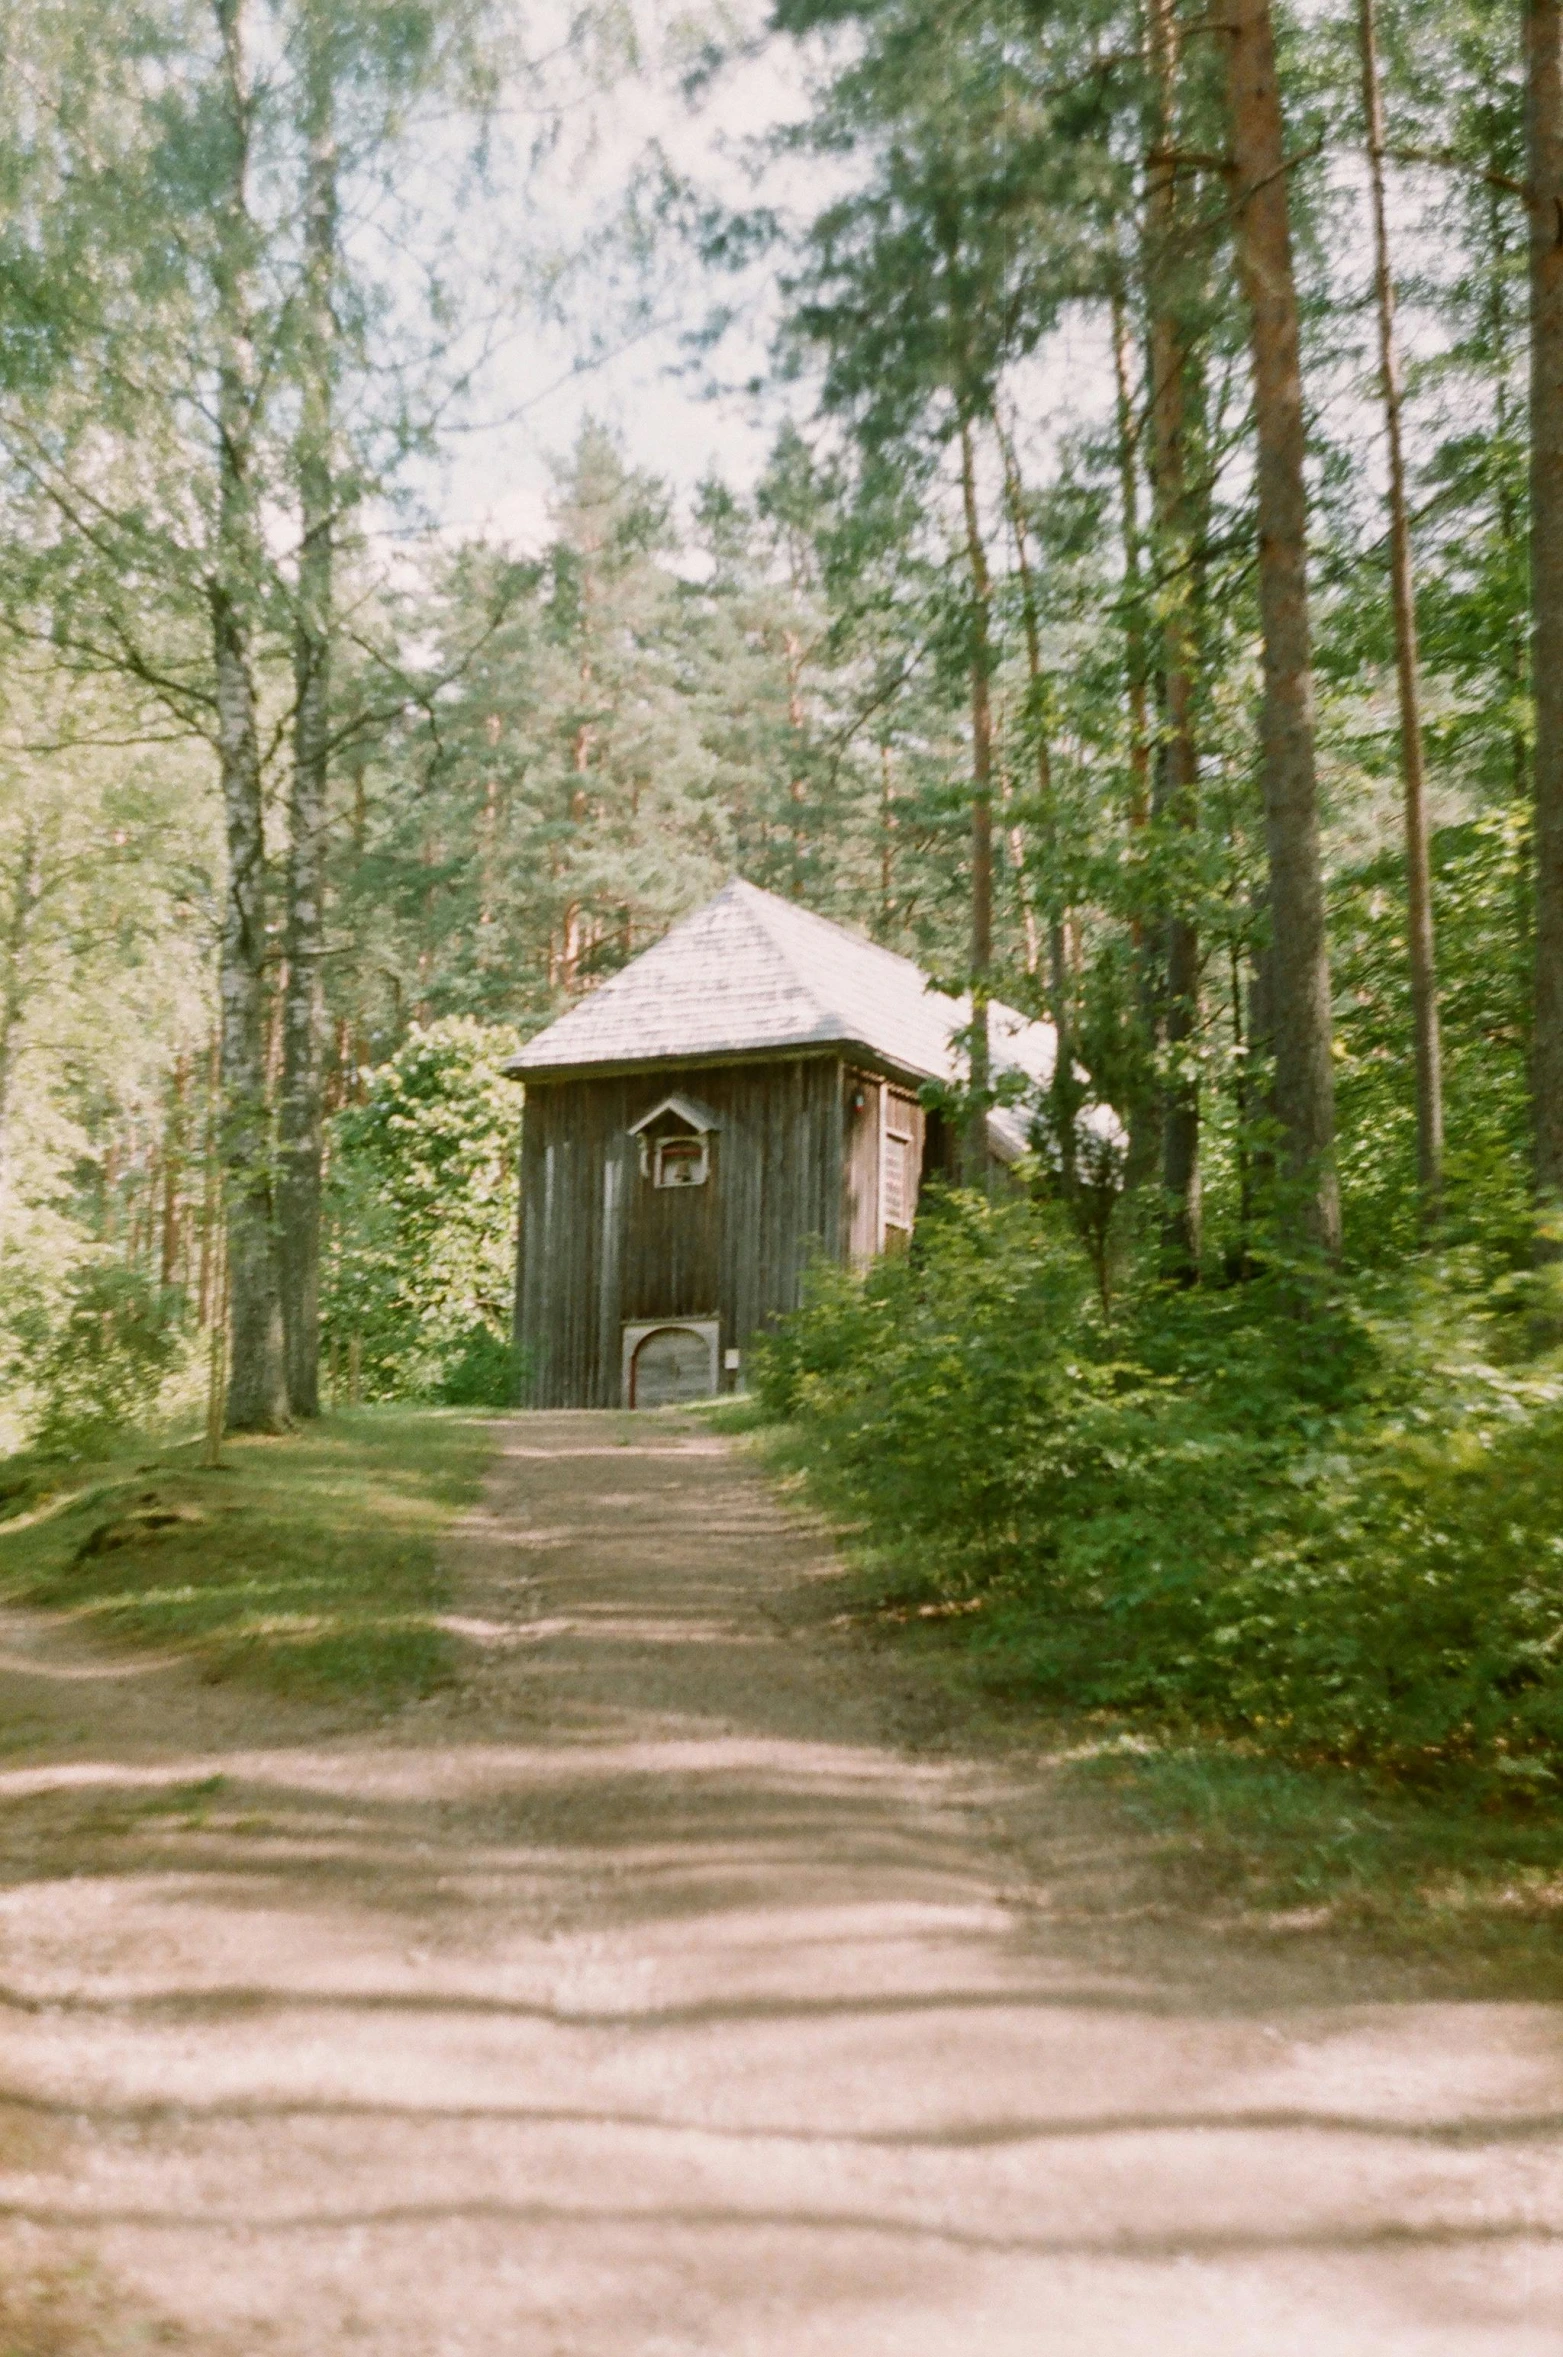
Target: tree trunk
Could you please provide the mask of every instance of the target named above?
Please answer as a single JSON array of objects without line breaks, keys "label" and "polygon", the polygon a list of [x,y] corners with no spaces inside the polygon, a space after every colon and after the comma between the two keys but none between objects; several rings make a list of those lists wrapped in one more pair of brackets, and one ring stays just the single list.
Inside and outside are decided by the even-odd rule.
[{"label": "tree trunk", "polygon": [[35,815],[25,810],[11,903],[0,949],[0,1208],[7,1194],[8,1138],[18,1036],[26,1006],[26,957],[29,938],[43,890],[39,830]]},{"label": "tree trunk", "polygon": [[[1154,102],[1154,135],[1147,173],[1146,279],[1149,301],[1151,467],[1158,602],[1161,619],[1162,728],[1157,769],[1156,812],[1176,829],[1191,833],[1197,822],[1199,777],[1194,711],[1196,650],[1192,611],[1196,550],[1188,472],[1188,410],[1192,361],[1187,282],[1189,263],[1173,156],[1177,128],[1178,32],[1172,0],[1148,0],[1147,29]],[[1162,1090],[1162,1257],[1165,1274],[1187,1284],[1198,1276],[1201,1244],[1198,1077],[1191,1060],[1198,1022],[1199,946],[1196,926],[1184,908],[1173,906],[1166,915],[1165,1075]]]},{"label": "tree trunk", "polygon": [[220,954],[223,1137],[232,1349],[226,1421],[232,1430],[275,1430],[287,1423],[272,1183],[271,1124],[266,1088],[265,883],[260,763],[247,617],[261,562],[250,475],[258,382],[248,295],[253,230],[248,209],[249,123],[241,0],[214,0],[225,60],[227,178],[222,194],[216,284],[218,303],[218,504],[216,563],[208,591],[218,711],[218,750],[227,847],[227,884]]},{"label": "tree trunk", "polygon": [[1307,497],[1298,310],[1290,240],[1287,169],[1269,0],[1231,0],[1228,83],[1239,271],[1249,315],[1257,431],[1258,563],[1263,642],[1262,768],[1272,939],[1266,962],[1268,1014],[1274,1057],[1273,1099],[1280,1134],[1283,1225],[1293,1241],[1335,1257],[1340,1247],[1329,976],[1315,768],[1314,707],[1306,562]]},{"label": "tree trunk", "polygon": [[991,584],[977,507],[972,439],[969,421],[961,427],[962,490],[972,588],[970,669],[972,732],[971,961],[970,974],[971,1034],[969,1061],[970,1108],[963,1145],[963,1179],[968,1186],[985,1189],[988,1177],[987,1116],[990,1076],[988,1021],[992,960],[992,725],[990,688]]},{"label": "tree trunk", "polygon": [[1402,432],[1402,399],[1384,185],[1384,136],[1375,29],[1375,0],[1359,0],[1359,31],[1374,233],[1380,365],[1387,440],[1392,600],[1395,630],[1407,876],[1409,953],[1415,1057],[1419,1187],[1424,1224],[1437,1224],[1442,1192],[1443,1140],[1442,1074],[1420,702],[1419,658]]},{"label": "tree trunk", "polygon": [[278,1430],[287,1423],[271,1168],[271,1121],[266,1089],[264,963],[264,860],[254,700],[243,627],[227,590],[214,583],[211,598],[219,709],[219,749],[226,822],[228,873],[221,955],[223,1139],[232,1346],[227,1425],[231,1430]]},{"label": "tree trunk", "polygon": [[[1500,450],[1507,447],[1514,429],[1508,368],[1514,340],[1509,308],[1507,262],[1512,246],[1508,192],[1497,184],[1507,158],[1494,129],[1504,118],[1495,93],[1486,92],[1480,116],[1489,134],[1484,160],[1489,177],[1486,211],[1487,245],[1479,263],[1487,280],[1486,329],[1491,357],[1494,395],[1492,438]],[[1512,616],[1504,644],[1506,674],[1512,684],[1515,719],[1510,735],[1511,794],[1516,802],[1528,798],[1531,788],[1531,752],[1528,730],[1519,715],[1529,700],[1530,614],[1521,606]],[[1524,527],[1505,471],[1499,467],[1495,505],[1498,528],[1505,552],[1515,552]],[[1530,876],[1525,870],[1524,928],[1527,936],[1531,925]]]},{"label": "tree trunk", "polygon": [[335,494],[333,460],[334,282],[337,233],[334,44],[324,8],[307,9],[305,77],[306,198],[297,473],[302,528],[294,638],[295,720],[291,795],[286,990],[280,1119],[279,1238],[288,1399],[294,1414],[309,1418],[319,1414],[322,1129],[324,850],[327,816]]},{"label": "tree trunk", "polygon": [[1055,1033],[1055,1055],[1052,1085],[1054,1126],[1060,1158],[1060,1175],[1066,1194],[1072,1192],[1076,1178],[1074,1070],[1069,979],[1065,949],[1064,907],[1058,881],[1058,827],[1047,725],[1047,687],[1042,661],[1039,612],[1030,560],[1022,484],[1012,445],[1004,438],[1002,445],[1007,499],[1021,585],[1028,672],[1028,699],[1043,843],[1049,873],[1048,992]]},{"label": "tree trunk", "polygon": [[177,1056],[169,1086],[169,1100],[166,1112],[161,1167],[162,1189],[159,1252],[160,1283],[166,1288],[174,1285],[178,1277],[184,1228],[182,1186],[187,1145],[187,1099],[189,1068],[186,1056]]},{"label": "tree trunk", "polygon": [[1530,229],[1532,674],[1535,700],[1535,980],[1533,1051],[1535,1170],[1539,1198],[1551,1210],[1563,1205],[1563,0],[1527,0],[1525,23],[1527,67],[1526,118]]},{"label": "tree trunk", "polygon": [[1112,325],[1115,383],[1115,411],[1124,573],[1126,677],[1125,685],[1129,722],[1130,799],[1128,816],[1131,832],[1138,832],[1148,822],[1150,761],[1145,634],[1142,595],[1138,483],[1135,456],[1137,437],[1132,390],[1129,323],[1123,288],[1115,274],[1112,290]]},{"label": "tree trunk", "polygon": [[1248,1275],[1248,1249],[1252,1215],[1251,1154],[1249,1140],[1250,1115],[1247,1058],[1250,1051],[1244,1028],[1242,966],[1235,937],[1229,946],[1229,985],[1234,1063],[1234,1089],[1236,1117],[1236,1156],[1238,1183],[1238,1232],[1235,1252],[1228,1255],[1229,1274],[1241,1281]]},{"label": "tree trunk", "polygon": [[221,1192],[220,1133],[220,1078],[221,1032],[220,1024],[212,1039],[208,1056],[202,1155],[203,1167],[197,1287],[197,1323],[203,1330],[220,1315],[214,1278],[220,1249],[219,1227]]},{"label": "tree trunk", "polygon": [[[1151,763],[1148,694],[1149,671],[1143,590],[1136,451],[1140,435],[1135,413],[1130,325],[1123,283],[1115,270],[1111,295],[1117,444],[1124,576],[1126,700],[1128,705],[1130,780],[1128,826],[1131,843],[1149,824]],[[1139,1034],[1128,1128],[1125,1187],[1136,1188],[1148,1180],[1156,1161],[1156,1106],[1151,1074],[1157,1044],[1158,1014],[1154,946],[1138,904],[1139,884],[1137,877],[1131,925],[1136,992],[1135,1011]]]}]

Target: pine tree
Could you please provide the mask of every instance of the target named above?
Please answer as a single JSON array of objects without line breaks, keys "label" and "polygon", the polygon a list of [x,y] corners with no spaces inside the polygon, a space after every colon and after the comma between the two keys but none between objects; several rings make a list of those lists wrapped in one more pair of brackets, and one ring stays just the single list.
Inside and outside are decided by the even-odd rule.
[{"label": "pine tree", "polygon": [[1295,1197],[1297,1238],[1333,1256],[1341,1242],[1339,1182],[1336,1170],[1330,995],[1314,740],[1314,703],[1307,576],[1308,501],[1299,318],[1292,254],[1282,112],[1269,0],[1235,0],[1228,39],[1228,82],[1238,260],[1250,322],[1256,417],[1259,571],[1264,653],[1263,774],[1267,840],[1269,938],[1265,992],[1275,1112],[1283,1143],[1283,1175]]}]

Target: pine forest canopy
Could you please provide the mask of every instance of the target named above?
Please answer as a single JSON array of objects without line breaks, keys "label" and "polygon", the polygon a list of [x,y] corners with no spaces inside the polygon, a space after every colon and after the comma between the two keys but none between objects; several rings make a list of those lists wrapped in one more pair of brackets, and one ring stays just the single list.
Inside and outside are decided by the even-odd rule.
[{"label": "pine forest canopy", "polygon": [[[1281,1264],[1368,1270],[1458,1248],[1488,1281],[1554,1250],[1563,1185],[1563,69],[1563,0],[1237,0],[1215,17],[1180,0],[777,0],[771,15],[684,21],[667,55],[614,12],[584,10],[564,43],[510,0],[41,0],[8,14],[0,64],[0,491],[7,508],[0,766],[0,1347],[7,1438],[68,1427],[71,1321],[120,1339],[116,1399],[189,1380],[224,1333],[229,1423],[264,1429],[316,1412],[321,1384],[469,1396],[514,1385],[503,1271],[516,1171],[506,1058],[736,875],[910,957],[975,1009],[950,1110],[981,1188],[987,1111],[1015,1091],[987,1046],[990,1002],[1051,1023],[1065,1052],[1017,1112],[1087,1240],[1182,1288]],[[482,429],[488,358],[569,326],[588,364],[665,320],[679,290],[677,365],[709,400],[768,420],[762,460],[688,482],[589,409],[555,467],[547,521],[524,543],[452,529],[429,486]],[[774,60],[778,122],[718,186],[631,151],[640,119],[710,115],[757,55]],[[629,159],[611,220],[546,210],[546,159],[574,136],[585,94]],[[438,1240],[437,1175],[464,1190],[461,1238]],[[1106,1168],[1086,1102],[1114,1108],[1126,1149]],[[758,378],[730,385],[758,318],[770,343]]]}]

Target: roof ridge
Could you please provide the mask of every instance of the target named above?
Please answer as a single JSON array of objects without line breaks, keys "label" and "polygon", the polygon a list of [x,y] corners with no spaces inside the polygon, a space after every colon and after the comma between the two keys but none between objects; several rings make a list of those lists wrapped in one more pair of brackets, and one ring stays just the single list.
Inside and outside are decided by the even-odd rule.
[{"label": "roof ridge", "polygon": [[[788,944],[778,937],[777,929],[768,921],[768,910],[773,904],[788,914],[797,912],[797,904],[789,903],[742,877],[733,880],[744,887],[743,903],[749,920],[775,955],[780,957],[795,985],[807,999],[818,1021],[841,1026],[845,1019],[839,1009],[821,998],[811,977],[799,971]],[[837,932],[846,933],[846,927],[833,927]]]},{"label": "roof ridge", "polygon": [[747,923],[769,950],[781,960],[793,984],[807,1000],[817,1020],[841,1021],[838,1010],[822,1001],[811,978],[798,971],[785,945],[765,920],[763,904],[775,902],[784,908],[790,905],[743,877],[735,875],[707,907],[732,893],[736,905],[743,909]]},{"label": "roof ridge", "polygon": [[[698,1060],[712,1056],[853,1046],[908,1073],[934,1079],[952,1076],[963,1060],[958,1042],[969,1019],[969,1001],[935,984],[913,959],[739,876],[730,876],[707,901],[535,1034],[515,1059],[516,1072]],[[994,1001],[995,1060],[1044,1075],[1051,1036],[1046,1026]]]},{"label": "roof ridge", "polygon": [[[765,919],[763,911],[773,907],[790,922],[802,920],[804,924],[817,926],[844,939],[855,950],[871,954],[916,976],[926,996],[952,998],[911,958],[817,910],[774,893],[740,876],[734,876],[724,891],[741,884],[746,896],[763,905],[758,914],[768,942],[792,965],[788,949]],[[845,1019],[838,1008],[822,1006],[808,977],[799,976],[800,983],[822,1013],[839,1022]]]}]

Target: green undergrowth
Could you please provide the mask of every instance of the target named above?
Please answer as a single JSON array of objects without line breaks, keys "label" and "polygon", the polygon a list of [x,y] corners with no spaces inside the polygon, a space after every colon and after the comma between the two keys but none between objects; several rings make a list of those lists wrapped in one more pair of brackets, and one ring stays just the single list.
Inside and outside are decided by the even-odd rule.
[{"label": "green undergrowth", "polygon": [[739,1393],[708,1402],[695,1403],[690,1410],[708,1429],[727,1437],[743,1437],[765,1429],[771,1420],[765,1405],[751,1393]]},{"label": "green undergrowth", "polygon": [[1513,1959],[1516,1949],[1563,1972],[1563,1816],[1554,1807],[1519,1804],[1477,1775],[1456,1773],[1420,1789],[1368,1774],[1318,1768],[1252,1754],[1213,1739],[1125,1737],[1087,1753],[1079,1772],[1113,1790],[1133,1817],[1154,1830],[1171,1827],[1193,1845],[1198,1880],[1217,1898],[1290,1929],[1337,1928],[1392,1934],[1396,1943],[1443,1953],[1474,1948]]},{"label": "green undergrowth", "polygon": [[[837,1626],[892,1650],[916,1700],[905,1718],[913,1742],[984,1748],[1043,1762],[1069,1782],[1104,1795],[1144,1840],[1148,1902],[1264,1935],[1348,1934],[1378,1949],[1474,1973],[1477,1986],[1554,1985],[1563,1979],[1563,1807],[1471,1766],[1452,1766],[1415,1781],[1373,1768],[1290,1758],[1218,1729],[1173,1724],[1147,1713],[1079,1712],[1062,1699],[1039,1696],[994,1639],[980,1598],[950,1599],[916,1576],[890,1577],[859,1529],[842,1531],[848,1570],[832,1601]],[[771,1472],[806,1496],[802,1436],[796,1426],[771,1426],[756,1443]]]},{"label": "green undergrowth", "polygon": [[1084,1725],[1078,1772],[1115,1782],[1129,1806],[1183,1833],[1183,1850],[1255,1906],[1460,1930],[1563,1927],[1563,1371],[1536,1286],[1454,1258],[1390,1275],[1306,1281],[1296,1272],[1186,1292],[1131,1282],[1105,1317],[1077,1252],[1044,1210],[957,1198],[921,1226],[915,1252],[857,1277],[821,1270],[808,1304],[763,1354],[759,1395],[774,1424],[759,1445],[841,1529],[870,1623],[935,1659],[969,1706],[1052,1744],[1059,1727]]},{"label": "green undergrowth", "polygon": [[194,1444],[82,1463],[19,1457],[0,1463],[0,1592],[8,1601],[73,1613],[84,1626],[125,1642],[190,1655],[211,1681],[238,1679],[278,1692],[383,1710],[428,1692],[451,1674],[455,1647],[438,1616],[449,1600],[438,1544],[458,1512],[475,1497],[492,1444],[487,1419],[458,1411],[376,1409],[336,1414],[281,1438],[245,1437],[225,1441],[220,1468],[203,1469]]}]

